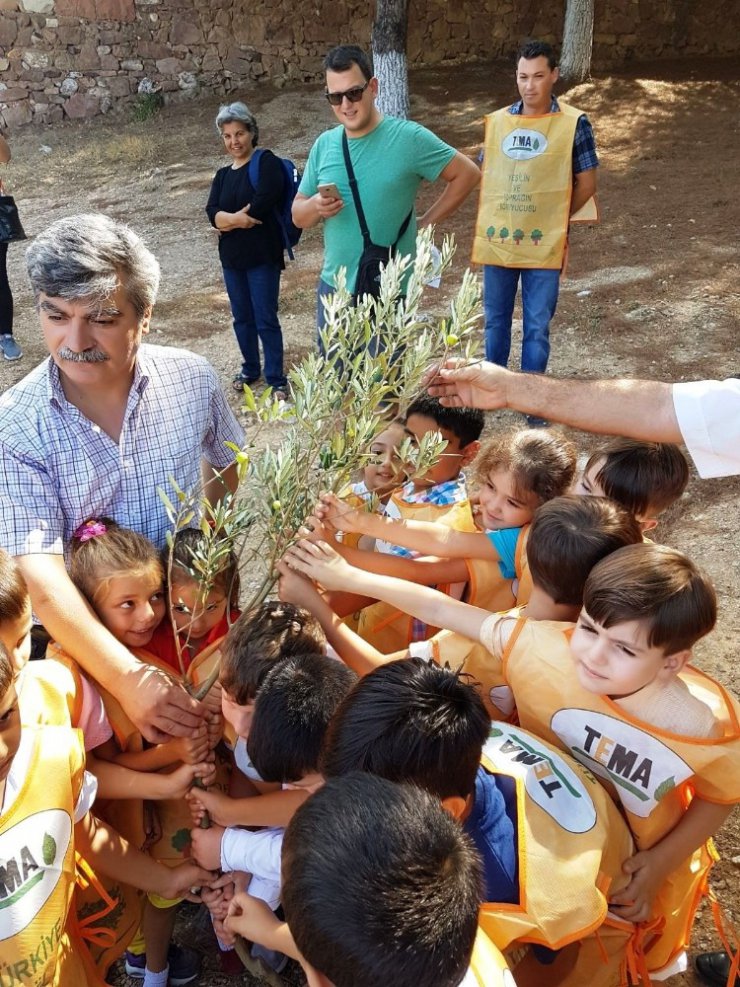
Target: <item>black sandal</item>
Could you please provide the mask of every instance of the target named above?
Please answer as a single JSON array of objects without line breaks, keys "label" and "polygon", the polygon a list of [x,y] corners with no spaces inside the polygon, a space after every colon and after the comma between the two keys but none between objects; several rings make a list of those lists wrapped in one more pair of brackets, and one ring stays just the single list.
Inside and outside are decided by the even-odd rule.
[{"label": "black sandal", "polygon": [[249,377],[240,372],[232,379],[232,386],[235,391],[242,394],[244,386],[251,386],[257,382],[260,378],[259,376],[255,377]]}]

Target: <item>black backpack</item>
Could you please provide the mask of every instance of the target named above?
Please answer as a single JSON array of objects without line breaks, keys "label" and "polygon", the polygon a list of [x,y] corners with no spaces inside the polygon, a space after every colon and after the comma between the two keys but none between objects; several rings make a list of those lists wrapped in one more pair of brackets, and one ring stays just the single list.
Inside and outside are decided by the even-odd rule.
[{"label": "black backpack", "polygon": [[[301,175],[293,161],[275,155],[283,170],[284,178],[284,189],[282,201],[275,206],[275,214],[281,230],[284,248],[291,260],[295,259],[292,247],[297,245],[302,233],[302,229],[296,227],[292,220],[291,210],[294,199],[299,186]],[[256,191],[259,173],[259,165],[263,149],[259,148],[254,151],[248,165],[248,174],[249,180]]]}]

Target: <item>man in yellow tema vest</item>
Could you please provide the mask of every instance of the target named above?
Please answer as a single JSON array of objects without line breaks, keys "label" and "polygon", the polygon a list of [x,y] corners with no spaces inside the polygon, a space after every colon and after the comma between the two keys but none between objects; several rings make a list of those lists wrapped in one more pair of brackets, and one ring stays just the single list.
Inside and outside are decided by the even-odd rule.
[{"label": "man in yellow tema vest", "polygon": [[505,367],[509,359],[512,317],[518,282],[522,281],[523,339],[521,369],[526,372],[544,373],[549,357],[549,325],[557,305],[560,273],[564,265],[570,220],[594,221],[597,159],[593,131],[586,115],[573,107],[559,103],[551,93],[560,73],[552,46],[538,41],[529,41],[517,53],[516,79],[521,101],[486,116],[482,181],[472,259],[484,265],[485,359]]}]

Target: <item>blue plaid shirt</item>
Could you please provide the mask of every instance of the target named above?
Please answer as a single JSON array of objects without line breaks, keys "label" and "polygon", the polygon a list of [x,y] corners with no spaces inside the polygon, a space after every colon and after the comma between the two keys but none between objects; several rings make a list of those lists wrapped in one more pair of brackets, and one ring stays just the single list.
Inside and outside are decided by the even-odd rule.
[{"label": "blue plaid shirt", "polygon": [[0,397],[0,546],[13,555],[62,554],[75,529],[88,517],[106,515],[150,538],[160,548],[170,524],[156,488],[171,490],[168,477],[173,476],[183,491],[194,490],[199,483],[202,458],[218,469],[230,465],[235,455],[224,445],[228,441],[241,444],[244,434],[226,401],[215,372],[204,358],[176,348],[141,345],[118,444],[66,399],[55,363],[49,358]]},{"label": "blue plaid shirt", "polygon": [[[599,163],[596,150],[595,140],[592,127],[587,117],[584,113],[578,119],[575,132],[572,159],[572,169],[575,174],[598,167]],[[524,102],[520,101],[512,106],[509,111],[512,115],[518,115],[522,113]],[[550,113],[561,112],[557,99],[553,96],[551,100]]]}]

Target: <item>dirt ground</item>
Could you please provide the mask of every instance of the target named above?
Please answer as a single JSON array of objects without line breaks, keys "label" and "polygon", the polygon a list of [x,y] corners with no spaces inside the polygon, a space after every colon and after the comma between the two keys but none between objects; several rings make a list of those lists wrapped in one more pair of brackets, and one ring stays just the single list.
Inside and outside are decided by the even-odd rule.
[{"label": "dirt ground", "polygon": [[[552,374],[577,376],[631,376],[675,381],[738,374],[737,328],[740,305],[737,231],[740,83],[734,61],[683,61],[640,67],[581,85],[567,98],[590,114],[599,145],[601,225],[574,232],[570,263],[553,326]],[[16,195],[29,236],[61,216],[95,209],[126,221],[143,235],[162,263],[162,286],[153,321],[152,342],[185,346],[209,357],[227,383],[239,366],[214,239],[203,212],[211,177],[224,160],[213,124],[218,100],[204,99],[170,107],[143,124],[118,116],[7,135],[15,155],[7,174],[8,189]],[[695,476],[681,504],[658,529],[658,537],[686,551],[712,573],[720,599],[719,627],[696,651],[696,661],[738,694],[740,682],[736,659],[740,617],[736,593],[740,564],[735,538],[740,522],[737,479],[698,482]],[[413,117],[462,150],[474,155],[482,136],[481,116],[515,97],[509,67],[494,63],[416,71],[411,80]],[[265,87],[242,93],[259,119],[262,144],[303,163],[315,136],[334,119],[316,86],[280,91]],[[320,232],[305,233],[297,257],[284,276],[281,314],[289,362],[300,359],[314,344],[314,287],[320,263]],[[25,352],[22,362],[0,365],[0,388],[11,386],[45,356],[23,269],[22,246],[10,249],[10,271],[16,299],[16,332]],[[737,812],[717,839],[723,857],[712,883],[730,913],[740,907],[740,821]],[[456,288],[469,256],[476,205],[472,198],[444,228],[455,232],[459,246],[455,269],[439,292],[430,291],[428,309],[443,312],[447,292]],[[706,909],[694,933],[694,948],[716,948],[717,938]],[[233,982],[212,969],[200,982],[215,986]],[[187,941],[206,942],[189,928],[180,930]],[[594,438],[576,434],[583,450],[593,448]],[[426,187],[421,197],[422,208],[439,190]],[[673,985],[698,983],[689,975],[669,981]],[[114,983],[133,984],[120,974]]]}]

